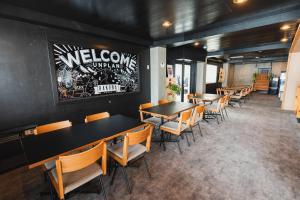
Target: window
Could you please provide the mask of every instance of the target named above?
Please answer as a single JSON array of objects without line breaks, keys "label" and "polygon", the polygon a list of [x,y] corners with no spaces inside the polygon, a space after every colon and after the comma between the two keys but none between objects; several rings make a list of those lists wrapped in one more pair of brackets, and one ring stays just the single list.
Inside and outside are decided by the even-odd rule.
[{"label": "window", "polygon": [[218,82],[217,81],[217,67],[218,66],[214,65],[207,64],[206,69],[206,84],[210,84]]}]

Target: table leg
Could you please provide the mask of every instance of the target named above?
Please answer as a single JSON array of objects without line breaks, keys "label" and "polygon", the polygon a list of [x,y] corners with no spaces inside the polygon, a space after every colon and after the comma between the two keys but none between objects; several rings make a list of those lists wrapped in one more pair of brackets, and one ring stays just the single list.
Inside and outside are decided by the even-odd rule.
[{"label": "table leg", "polygon": [[[164,145],[163,146],[164,152],[166,149],[164,137],[164,132],[165,131],[161,130],[161,139],[160,144]],[[162,118],[161,116],[161,126],[163,124],[164,120],[163,116]]]}]

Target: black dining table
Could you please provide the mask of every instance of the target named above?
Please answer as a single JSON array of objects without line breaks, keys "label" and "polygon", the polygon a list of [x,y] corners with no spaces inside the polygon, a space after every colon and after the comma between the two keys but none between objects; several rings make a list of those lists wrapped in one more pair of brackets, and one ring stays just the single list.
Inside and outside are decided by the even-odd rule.
[{"label": "black dining table", "polygon": [[[196,104],[181,102],[171,102],[169,103],[164,104],[160,105],[157,105],[146,109],[140,110],[140,112],[161,118],[161,124],[163,124],[165,119],[169,119],[176,115],[180,114],[180,113],[194,108],[198,105]],[[161,131],[161,136],[159,140],[153,140],[154,142],[158,142],[164,145],[163,146],[164,150],[166,150],[165,142],[166,140],[164,137],[164,131]]]},{"label": "black dining table", "polygon": [[145,125],[137,119],[132,118],[122,115],[114,115],[108,118],[107,118],[84,124],[79,124],[66,128],[40,135],[34,135],[26,137],[21,140],[27,162],[29,168],[37,167],[51,160],[55,160],[58,156],[66,154],[74,150],[78,149],[95,144],[101,141],[106,140],[110,140],[115,138],[121,135],[131,131]]},{"label": "black dining table", "polygon": [[182,112],[193,108],[197,106],[197,105],[191,103],[177,102],[171,102],[169,103],[168,103],[151,107],[146,109],[140,110],[141,112],[155,116],[160,117],[161,117],[162,121],[165,117],[166,118],[173,116]]}]

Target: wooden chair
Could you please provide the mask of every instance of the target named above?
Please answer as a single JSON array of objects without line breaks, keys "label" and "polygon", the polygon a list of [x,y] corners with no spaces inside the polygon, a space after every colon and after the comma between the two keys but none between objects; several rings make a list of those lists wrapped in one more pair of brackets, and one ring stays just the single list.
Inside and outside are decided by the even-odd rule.
[{"label": "wooden chair", "polygon": [[38,125],[34,131],[34,134],[37,135],[39,135],[53,131],[59,130],[60,129],[67,128],[72,126],[72,123],[68,120],[64,121],[62,121],[48,124],[39,126]]},{"label": "wooden chair", "polygon": [[159,105],[161,105],[169,103],[170,101],[166,99],[160,99],[158,102]]},{"label": "wooden chair", "polygon": [[[102,142],[94,147],[86,151],[76,154],[65,156],[60,156],[56,162],[56,168],[52,169],[50,174],[51,182],[55,189],[58,195],[59,199],[65,199],[65,197],[68,193],[85,184],[98,177],[99,177],[99,182],[101,186],[101,191],[103,191],[104,198],[107,199],[106,195],[105,188],[103,184],[102,176],[106,174],[106,162],[107,158],[106,143]],[[102,161],[101,165],[97,162],[102,157]]]},{"label": "wooden chair", "polygon": [[215,107],[206,107],[206,109],[205,109],[208,115],[210,115],[216,118],[217,120],[218,125],[219,123],[218,115],[219,117],[220,115],[222,122],[224,118],[223,116],[222,109],[221,107],[224,102],[224,98],[220,98],[218,101],[217,106]]},{"label": "wooden chair", "polygon": [[[39,126],[38,125],[34,131],[34,134],[37,135],[45,134],[54,131],[59,130],[65,128],[71,127],[72,125],[72,123],[68,120],[64,121],[62,121],[48,124]],[[43,169],[46,173],[47,170],[53,169],[51,168],[55,167],[55,161],[48,161],[50,162],[46,162],[43,166]]]},{"label": "wooden chair", "polygon": [[[124,138],[124,142],[111,146],[108,147],[108,152],[109,156],[115,160],[115,166],[110,184],[112,185],[118,168],[121,167],[124,178],[127,184],[128,190],[130,194],[132,190],[132,188],[127,175],[126,168],[128,166],[129,162],[134,162],[142,158],[144,161],[149,178],[151,178],[151,176],[146,159],[145,158],[145,154],[150,151],[151,143],[151,137],[153,129],[153,125],[146,125],[145,129],[135,132],[127,133]],[[146,141],[146,145],[140,144]]]},{"label": "wooden chair", "polygon": [[194,95],[195,94],[189,93],[191,94],[187,94],[188,103],[192,103],[191,102],[195,104],[195,99],[193,99]]},{"label": "wooden chair", "polygon": [[107,112],[102,112],[100,113],[94,114],[86,116],[85,119],[85,123],[94,122],[92,121],[100,120],[105,118],[109,118],[110,116],[111,115]]},{"label": "wooden chair", "polygon": [[153,105],[152,103],[144,103],[146,104],[142,104],[139,106],[140,118],[141,122],[143,122],[151,124],[155,126],[156,127],[158,127],[161,123],[161,119],[158,117],[153,116],[145,119],[144,117],[144,113],[140,110],[146,109],[154,106]]},{"label": "wooden chair", "polygon": [[230,99],[231,97],[230,102],[234,102],[238,103],[239,107],[241,107],[241,103],[243,103],[241,101],[243,97],[242,94],[243,96],[243,89],[240,91],[241,92],[236,95],[232,95],[231,94]]},{"label": "wooden chair", "polygon": [[179,142],[180,142],[180,136],[184,137],[183,136],[185,135],[187,140],[188,146],[190,146],[190,144],[187,136],[188,135],[184,134],[187,129],[190,129],[191,134],[192,133],[194,139],[194,136],[193,131],[190,125],[190,121],[192,112],[192,110],[187,110],[189,111],[182,112],[178,121],[179,122],[171,121],[167,122],[161,125],[160,127],[161,131],[163,131],[173,135],[177,136],[175,140],[169,140],[166,142],[176,142],[178,145],[178,147],[181,154],[182,152]]},{"label": "wooden chair", "polygon": [[200,127],[200,123],[202,120],[204,115],[205,107],[204,105],[200,105],[196,107],[195,106],[193,113],[191,122],[191,126],[192,128],[196,126],[198,126],[199,130],[201,136],[203,137],[203,135]]}]

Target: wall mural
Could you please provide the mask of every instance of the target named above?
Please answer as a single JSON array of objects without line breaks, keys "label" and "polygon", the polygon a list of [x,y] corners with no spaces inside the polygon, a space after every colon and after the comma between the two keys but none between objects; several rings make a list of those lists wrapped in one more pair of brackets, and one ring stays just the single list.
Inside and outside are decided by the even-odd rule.
[{"label": "wall mural", "polygon": [[59,44],[55,43],[53,46],[54,59],[59,97],[59,101],[74,99],[86,98],[94,96],[121,93],[135,92],[139,90],[139,71],[137,55],[133,54],[109,50],[103,49],[93,49],[80,47],[72,45]]}]

